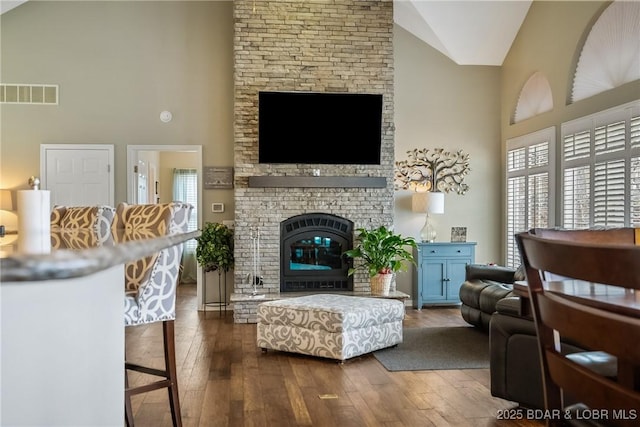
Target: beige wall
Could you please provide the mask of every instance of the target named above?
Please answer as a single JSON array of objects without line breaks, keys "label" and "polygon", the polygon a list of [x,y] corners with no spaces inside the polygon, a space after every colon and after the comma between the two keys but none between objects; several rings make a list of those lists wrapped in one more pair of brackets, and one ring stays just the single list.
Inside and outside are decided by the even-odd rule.
[{"label": "beige wall", "polygon": [[[613,90],[570,104],[570,97],[572,86],[572,79],[580,52],[591,27],[609,2],[594,1],[578,2],[566,2],[534,1],[513,45],[502,66],[501,89],[501,98],[502,160],[506,152],[506,140],[552,126],[556,126],[556,141],[560,141],[560,126],[563,122],[584,116],[640,98],[640,81],[631,82]],[[522,87],[533,73],[538,71],[542,72],[547,78],[552,91],[554,108],[550,111],[515,124],[510,124]],[[500,183],[503,190],[505,177],[504,172]],[[560,145],[556,144],[558,160],[560,153]],[[556,180],[556,185],[560,185],[560,180]],[[555,217],[559,218],[559,210]],[[505,212],[500,212],[503,218]]]},{"label": "beige wall", "polygon": [[[113,144],[115,148],[115,203],[126,200],[126,146],[139,144],[202,145],[204,166],[231,166],[233,162],[233,69],[232,62],[233,30],[232,3],[219,1],[97,2],[50,2],[30,1],[0,16],[2,48],[1,81],[7,83],[60,84],[60,102],[58,106],[1,105],[0,188],[26,188],[28,176],[39,175],[39,145],[45,143]],[[228,206],[233,206],[233,192],[228,190],[205,190],[202,206],[210,206],[212,201],[222,201]],[[204,211],[203,221],[233,219],[233,208],[221,215]],[[165,125],[158,116],[164,109],[173,112],[173,120]]]},{"label": "beige wall", "polygon": [[[447,57],[396,25],[394,29],[395,85],[395,124],[396,128],[395,149],[396,160],[407,159],[406,151],[416,148],[442,148],[452,151],[460,149],[469,154],[471,171],[465,181],[471,188],[464,196],[449,192],[445,196],[445,215],[435,215],[437,236],[436,241],[450,242],[450,227],[459,226],[467,227],[467,241],[476,241],[476,262],[499,262],[500,206],[500,194],[496,190],[500,185],[500,171],[498,161],[500,157],[499,101],[500,81],[500,67],[480,66],[459,66]],[[417,238],[425,220],[425,215],[411,212],[411,191],[396,191],[395,230]],[[398,288],[406,293],[411,290],[412,272],[398,274]]]}]

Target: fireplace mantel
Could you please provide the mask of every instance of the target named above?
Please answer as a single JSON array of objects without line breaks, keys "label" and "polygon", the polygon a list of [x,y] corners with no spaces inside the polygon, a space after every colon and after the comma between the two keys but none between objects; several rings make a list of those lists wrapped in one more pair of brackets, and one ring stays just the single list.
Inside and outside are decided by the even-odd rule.
[{"label": "fireplace mantel", "polygon": [[264,188],[268,187],[273,188],[353,188],[386,188],[387,182],[386,177],[381,177],[335,176],[249,176],[248,186],[252,188]]}]

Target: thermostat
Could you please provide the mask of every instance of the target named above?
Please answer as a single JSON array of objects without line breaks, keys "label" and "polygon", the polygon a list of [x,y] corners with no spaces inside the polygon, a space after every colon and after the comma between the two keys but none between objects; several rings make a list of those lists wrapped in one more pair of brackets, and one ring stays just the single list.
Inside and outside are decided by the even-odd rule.
[{"label": "thermostat", "polygon": [[216,213],[220,213],[224,212],[224,204],[222,203],[212,203],[212,212]]}]

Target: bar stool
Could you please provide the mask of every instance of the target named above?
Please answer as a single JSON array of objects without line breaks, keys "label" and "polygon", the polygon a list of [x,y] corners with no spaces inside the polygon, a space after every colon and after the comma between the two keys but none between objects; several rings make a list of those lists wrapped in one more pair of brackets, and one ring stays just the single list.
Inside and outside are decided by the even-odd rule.
[{"label": "bar stool", "polygon": [[[130,427],[134,425],[131,403],[131,396],[162,388],[167,388],[173,424],[178,427],[182,425],[178,388],[175,349],[174,328],[176,291],[183,245],[175,245],[143,259],[125,265],[125,327],[158,322],[162,322],[164,357],[165,369],[156,369],[125,360],[125,412],[126,424]],[[114,238],[120,242],[144,239],[187,231],[188,220],[192,210],[192,205],[179,202],[147,205],[129,205],[125,203],[118,205],[112,227]],[[156,381],[135,387],[129,387],[127,371],[135,371],[161,378]]]},{"label": "bar stool", "polygon": [[51,211],[50,220],[52,235],[52,247],[57,248],[75,248],[80,249],[97,246],[101,246],[111,243],[111,225],[116,211],[113,207],[104,205],[88,206],[79,206],[69,207],[57,205]]}]

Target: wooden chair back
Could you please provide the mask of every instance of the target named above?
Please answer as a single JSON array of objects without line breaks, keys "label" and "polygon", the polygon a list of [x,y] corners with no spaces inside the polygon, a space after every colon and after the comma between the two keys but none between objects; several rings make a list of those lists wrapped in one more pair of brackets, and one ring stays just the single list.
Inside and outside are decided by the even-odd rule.
[{"label": "wooden chair back", "polygon": [[[561,276],[567,280],[576,280],[622,287],[634,293],[640,288],[640,246],[633,245],[633,241],[619,244],[589,242],[561,239],[557,236],[541,238],[539,233],[526,232],[515,235],[525,269],[537,332],[542,366],[546,409],[560,418],[568,413],[563,401],[563,393],[568,394],[573,401],[581,402],[593,411],[606,411],[607,419],[597,420],[613,425],[628,426],[637,424],[640,417],[640,394],[638,387],[640,360],[640,319],[582,303],[576,299],[545,291],[545,275]],[[558,351],[560,338],[570,340],[585,349],[605,352],[617,358],[618,370],[617,380],[605,377],[575,362]],[[551,417],[549,425],[561,420]]]},{"label": "wooden chair back", "polygon": [[551,228],[536,228],[530,231],[537,236],[545,238],[567,240],[586,243],[611,244],[635,244],[640,245],[640,229],[631,227],[621,227],[619,228],[597,229],[573,229]]}]

